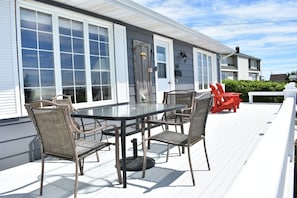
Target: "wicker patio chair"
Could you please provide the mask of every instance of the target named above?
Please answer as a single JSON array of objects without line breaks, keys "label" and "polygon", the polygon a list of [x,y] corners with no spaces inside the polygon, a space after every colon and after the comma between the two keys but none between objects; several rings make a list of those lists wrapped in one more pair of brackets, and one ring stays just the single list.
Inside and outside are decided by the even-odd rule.
[{"label": "wicker patio chair", "polygon": [[[59,94],[51,98],[54,103],[60,104],[64,104],[68,105],[69,109],[69,110],[71,113],[77,111],[78,111],[73,105],[71,97],[73,96],[69,95],[63,94]],[[78,123],[75,118],[72,118],[72,120],[74,124],[77,128],[82,130],[83,131],[88,133],[83,133],[83,137],[86,138],[86,135],[89,134],[88,131],[92,130],[99,126],[101,126],[101,124],[98,120],[94,119],[92,126],[93,127],[86,127],[84,123],[83,118],[80,119],[81,123],[81,124]],[[101,133],[103,132],[99,130],[95,130],[94,135],[93,133],[94,139],[95,141],[96,139],[97,133]],[[80,137],[81,133],[77,133],[79,134],[75,134],[75,138],[78,139],[82,138]],[[97,160],[99,163],[99,155],[100,154],[96,153]]]},{"label": "wicker patio chair", "polygon": [[[110,145],[110,143],[84,139],[75,140],[73,129],[77,133],[87,133],[78,129],[73,122],[69,111],[69,106],[64,104],[57,104],[50,101],[40,100],[25,105],[27,111],[30,118],[34,124],[41,144],[41,155],[42,163],[41,174],[40,195],[42,195],[44,174],[44,164],[46,155],[75,162],[75,176],[74,197],[77,197],[78,181],[78,169],[80,170],[80,174],[83,175],[84,158]],[[116,126],[114,129],[117,135],[115,146],[115,160],[119,183],[122,183],[122,179],[120,171],[119,154],[119,134]],[[105,129],[110,127],[112,128],[115,126],[103,125],[97,128],[92,131],[88,131],[88,133],[93,133],[97,130]]]},{"label": "wicker patio chair", "polygon": [[[204,148],[205,153],[207,162],[208,170],[210,170],[210,167],[206,149],[205,138],[205,133],[207,118],[212,104],[212,100],[213,96],[208,93],[204,93],[197,97],[195,99],[194,107],[190,117],[190,123],[189,130],[188,134],[184,134],[178,133],[171,131],[166,130],[148,138],[147,140],[152,140],[167,143],[167,152],[166,161],[168,161],[169,151],[169,145],[182,146],[187,147],[188,158],[192,179],[193,185],[195,185],[195,181],[192,167],[190,151],[190,147],[195,144],[201,140],[203,140]],[[143,177],[145,177],[146,158],[147,154],[146,147],[144,141],[144,148],[143,171]]]},{"label": "wicker patio chair", "polygon": [[[189,122],[190,121],[190,117],[193,110],[195,98],[197,93],[193,90],[171,90],[173,91],[164,92],[163,95],[163,104],[185,104],[187,107],[177,111],[169,112],[164,113],[161,119],[159,120],[154,119],[146,121],[151,125],[161,125],[164,130],[168,130],[169,125],[170,126],[174,126],[175,127],[175,131],[178,132],[177,126],[178,127],[179,125],[180,129],[180,133],[184,134],[184,124]],[[148,132],[148,136],[149,138],[151,134],[150,129],[152,127],[147,127],[149,128]],[[150,143],[148,143],[148,148],[150,148]],[[184,150],[183,148],[183,152],[184,154]]]}]

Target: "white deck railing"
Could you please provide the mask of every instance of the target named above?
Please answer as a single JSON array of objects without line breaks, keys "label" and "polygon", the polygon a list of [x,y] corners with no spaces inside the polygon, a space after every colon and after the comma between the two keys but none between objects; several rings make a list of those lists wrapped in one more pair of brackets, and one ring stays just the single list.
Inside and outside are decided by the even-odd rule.
[{"label": "white deck railing", "polygon": [[251,92],[248,92],[249,99],[249,103],[253,103],[253,97],[256,96],[284,96],[284,92],[282,91],[255,91]]},{"label": "white deck railing", "polygon": [[254,152],[243,167],[237,178],[234,181],[230,189],[226,194],[226,198],[252,198],[261,198],[265,197],[272,198],[292,198],[294,190],[294,136],[295,123],[296,109],[296,92],[295,83],[289,83],[284,91],[285,99],[276,117],[266,133],[255,149]]}]

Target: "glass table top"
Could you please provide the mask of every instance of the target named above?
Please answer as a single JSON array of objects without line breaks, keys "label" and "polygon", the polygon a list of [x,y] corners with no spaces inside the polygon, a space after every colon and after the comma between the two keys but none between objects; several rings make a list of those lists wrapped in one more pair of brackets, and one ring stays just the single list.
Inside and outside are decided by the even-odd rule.
[{"label": "glass table top", "polygon": [[107,106],[95,107],[84,109],[82,109],[72,114],[73,117],[81,117],[108,119],[116,120],[129,119],[133,119],[142,117],[155,114],[162,113],[167,111],[171,111],[181,109],[186,107],[186,105],[180,104],[167,104],[145,103],[140,103],[138,104],[127,104],[115,105]]}]

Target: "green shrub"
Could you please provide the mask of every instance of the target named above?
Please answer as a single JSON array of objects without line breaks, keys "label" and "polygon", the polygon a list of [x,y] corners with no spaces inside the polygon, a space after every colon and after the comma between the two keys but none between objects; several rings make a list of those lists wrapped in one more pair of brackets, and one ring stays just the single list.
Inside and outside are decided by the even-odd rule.
[{"label": "green shrub", "polygon": [[[237,92],[242,94],[241,98],[244,102],[248,102],[248,92],[253,91],[283,91],[285,87],[286,83],[282,82],[282,83],[278,82],[264,81],[250,81],[238,80],[240,81],[232,80],[223,80],[223,84],[225,84],[225,88],[226,92]],[[281,103],[283,100],[283,96],[278,96],[274,97],[264,96],[259,97],[255,96],[254,99],[255,102],[270,102]]]}]

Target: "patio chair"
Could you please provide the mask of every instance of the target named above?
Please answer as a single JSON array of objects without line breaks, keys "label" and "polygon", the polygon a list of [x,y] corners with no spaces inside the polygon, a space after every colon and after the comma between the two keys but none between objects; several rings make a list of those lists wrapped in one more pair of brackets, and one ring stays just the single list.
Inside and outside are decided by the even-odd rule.
[{"label": "patio chair", "polygon": [[[210,167],[206,149],[205,140],[205,132],[207,119],[212,101],[213,96],[208,93],[204,93],[197,97],[196,97],[194,105],[193,110],[190,116],[190,124],[188,134],[177,133],[174,131],[170,131],[166,130],[155,135],[147,138],[147,140],[152,140],[167,143],[167,152],[166,161],[168,161],[169,151],[169,145],[182,146],[187,147],[188,158],[192,179],[193,185],[195,185],[195,181],[194,176],[191,160],[190,147],[195,144],[202,140],[204,145],[204,150],[206,157],[208,169],[210,171]],[[146,148],[144,145],[143,173],[143,177],[145,177],[146,158],[147,154]],[[145,146],[145,140],[144,143]]]},{"label": "patio chair", "polygon": [[235,103],[236,103],[236,107],[239,108],[240,102],[242,101],[240,97],[241,93],[233,92],[225,92],[225,90],[224,90],[222,85],[220,83],[216,83],[217,88],[219,93],[223,95],[223,98],[226,102],[229,98],[233,98]]},{"label": "patio chair", "polygon": [[[73,133],[86,133],[78,129],[73,122],[69,112],[70,110],[68,105],[62,104],[57,104],[50,101],[40,100],[25,105],[27,111],[30,118],[34,124],[41,144],[41,155],[42,163],[41,174],[40,195],[42,195],[44,174],[44,164],[46,156],[51,156],[60,159],[75,161],[75,176],[74,197],[77,197],[78,181],[78,169],[80,170],[80,174],[83,175],[84,158],[110,145],[110,143],[93,140],[82,139],[75,140]],[[120,171],[119,154],[119,140],[118,131],[116,127],[109,125],[103,125],[87,133],[92,133],[91,134],[98,130],[102,130],[108,128],[114,128],[117,135],[115,146],[115,157],[119,184],[122,183],[122,179]]]},{"label": "patio chair", "polygon": [[222,94],[220,94],[216,87],[214,85],[210,84],[211,92],[214,96],[213,105],[211,109],[212,114],[213,113],[217,113],[220,112],[224,110],[229,110],[230,112],[232,108],[235,113],[237,108],[236,102],[235,102],[233,97],[229,98],[226,100],[224,99]]},{"label": "patio chair", "polygon": [[[72,113],[76,111],[78,111],[73,105],[71,97],[73,96],[69,95],[63,94],[59,94],[51,98],[54,103],[61,104],[63,104],[68,105],[69,109],[70,112]],[[91,127],[86,128],[82,117],[81,120],[81,125],[74,119],[76,118],[72,118],[72,120],[74,124],[78,129],[82,128],[82,131],[89,131],[94,129],[98,126],[101,126],[101,123],[98,121],[94,119],[93,126],[93,127],[89,128]],[[95,131],[94,135],[93,133],[94,139],[95,141],[97,133],[102,132],[102,131],[98,130],[100,131]],[[80,133],[76,134],[75,133],[75,138],[78,139],[80,139]],[[99,155],[100,154],[96,153],[97,160],[99,163]],[[86,134],[88,133],[83,133],[83,137],[86,138]]]},{"label": "patio chair", "polygon": [[[147,121],[148,124],[153,125],[161,125],[164,130],[168,130],[168,128],[170,125],[175,127],[175,131],[178,132],[177,128],[179,125],[181,133],[184,134],[184,124],[189,122],[191,113],[192,113],[195,99],[197,93],[195,91],[191,90],[171,90],[173,91],[164,92],[163,95],[163,104],[185,104],[187,107],[179,111],[169,112],[164,113],[161,119],[159,120],[154,119],[150,120]],[[152,136],[151,135],[150,127],[148,127],[148,137]],[[150,143],[148,143],[148,148],[150,148]],[[182,151],[184,154],[184,149]]]}]

